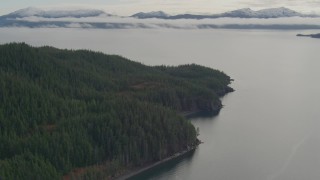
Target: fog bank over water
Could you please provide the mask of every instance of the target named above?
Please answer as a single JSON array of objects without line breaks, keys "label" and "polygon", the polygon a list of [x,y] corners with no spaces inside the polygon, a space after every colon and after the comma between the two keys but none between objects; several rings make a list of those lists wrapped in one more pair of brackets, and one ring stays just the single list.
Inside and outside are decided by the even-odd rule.
[{"label": "fog bank over water", "polygon": [[288,30],[311,29],[320,29],[320,18],[304,18],[300,17],[280,18],[261,19],[253,18],[228,18],[206,19],[197,20],[187,19],[172,20],[156,19],[139,19],[127,17],[104,16],[81,18],[50,18],[36,17],[28,17],[13,19],[0,19],[0,27],[19,27],[42,28],[78,28],[101,29],[163,29],[167,28],[172,29],[273,29]]}]

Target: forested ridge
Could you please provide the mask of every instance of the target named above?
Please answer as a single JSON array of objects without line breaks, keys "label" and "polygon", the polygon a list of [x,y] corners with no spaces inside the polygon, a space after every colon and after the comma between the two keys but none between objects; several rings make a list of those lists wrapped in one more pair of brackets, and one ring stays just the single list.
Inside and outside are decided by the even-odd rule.
[{"label": "forested ridge", "polygon": [[102,53],[85,50],[63,50],[50,47],[35,48],[23,43],[0,44],[0,179],[59,179],[76,169],[88,167],[93,167],[82,169],[82,173],[70,176],[71,178],[90,179],[112,178],[128,167],[134,167],[157,161],[197,144],[196,131],[192,124],[178,113],[187,111],[209,111],[217,113],[222,106],[218,97],[233,90],[227,85],[231,82],[230,77],[220,71],[193,64],[174,67],[170,66],[147,66],[116,55],[106,55]]}]

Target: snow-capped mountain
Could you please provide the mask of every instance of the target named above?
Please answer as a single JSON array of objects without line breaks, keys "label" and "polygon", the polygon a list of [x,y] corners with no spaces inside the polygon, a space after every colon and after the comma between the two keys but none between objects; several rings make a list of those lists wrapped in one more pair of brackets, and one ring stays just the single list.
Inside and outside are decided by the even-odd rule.
[{"label": "snow-capped mountain", "polygon": [[248,18],[272,18],[289,17],[302,16],[304,15],[295,11],[284,7],[279,7],[281,8],[272,8],[255,11],[249,8],[247,8],[231,11],[230,11],[217,16],[224,17],[229,17]]},{"label": "snow-capped mountain", "polygon": [[142,19],[149,18],[171,19],[195,19],[216,18],[221,18],[225,17],[238,18],[271,18],[292,17],[320,17],[316,15],[313,15],[303,14],[290,9],[283,7],[279,7],[281,8],[272,8],[255,11],[249,8],[245,8],[231,11],[219,14],[205,15],[183,14],[182,14],[171,16],[161,11],[157,12],[147,13],[138,13],[131,16]]},{"label": "snow-capped mountain", "polygon": [[21,9],[13,12],[7,15],[7,16],[16,17],[28,17],[42,14],[43,12],[44,14],[44,11],[40,9],[31,7],[29,7],[27,8]]},{"label": "snow-capped mountain", "polygon": [[259,18],[274,18],[285,17],[289,17],[304,16],[304,15],[300,13],[290,9],[283,7],[279,7],[281,8],[274,8],[259,10],[260,11],[255,11],[256,13],[256,17]]},{"label": "snow-capped mountain", "polygon": [[235,17],[248,18],[255,17],[257,13],[249,8],[242,8],[244,9],[240,9],[227,12],[220,14],[215,15],[218,17]]},{"label": "snow-capped mountain", "polygon": [[141,19],[152,18],[166,18],[170,16],[162,11],[153,11],[151,12],[146,12],[148,13],[140,12],[135,14],[130,17],[134,17],[139,18]]},{"label": "snow-capped mountain", "polygon": [[11,13],[7,15],[4,16],[7,18],[20,18],[33,16],[47,18],[56,18],[71,17],[75,18],[88,17],[92,17],[99,16],[103,15],[110,16],[110,14],[106,14],[104,11],[91,9],[68,10],[47,10],[47,11],[40,9],[32,7],[28,7],[28,8],[21,9]]}]

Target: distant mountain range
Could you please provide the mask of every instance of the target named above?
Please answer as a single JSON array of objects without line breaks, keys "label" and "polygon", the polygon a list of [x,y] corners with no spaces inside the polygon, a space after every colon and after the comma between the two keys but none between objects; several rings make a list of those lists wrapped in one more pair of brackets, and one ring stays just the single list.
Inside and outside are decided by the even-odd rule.
[{"label": "distant mountain range", "polygon": [[131,16],[136,18],[143,19],[151,18],[168,19],[196,19],[217,18],[222,18],[226,17],[233,18],[271,18],[292,17],[318,17],[318,15],[304,14],[298,12],[284,7],[279,7],[281,8],[272,8],[255,11],[249,8],[240,9],[226,12],[225,13],[208,15],[183,14],[173,15],[169,15],[161,11],[157,11],[145,13],[143,12],[137,13]]},{"label": "distant mountain range", "polygon": [[35,16],[35,17],[52,18],[62,18],[67,17],[78,18],[87,17],[106,16],[111,16],[111,14],[108,14],[101,10],[89,9],[68,10],[47,10],[47,11],[40,9],[32,7],[28,7],[28,8],[21,9],[13,12],[9,14],[2,16],[4,18],[8,18],[12,19],[19,18]]},{"label": "distant mountain range", "polygon": [[[99,29],[146,29],[159,28],[182,29],[274,29],[289,30],[316,29],[320,29],[320,25],[316,18],[312,20],[315,23],[309,23],[311,19],[305,21],[305,19],[298,18],[298,23],[294,22],[290,23],[283,19],[282,21],[275,20],[274,23],[267,23],[264,19],[275,18],[291,17],[303,17],[307,18],[311,17],[320,17],[320,16],[303,14],[283,7],[279,8],[263,9],[264,10],[255,11],[248,8],[244,9],[240,9],[219,14],[205,15],[188,14],[170,15],[162,11],[158,11],[146,13],[143,12],[137,13],[131,16],[118,16],[107,13],[101,10],[90,9],[70,10],[46,10],[30,7],[29,8],[21,9],[5,15],[0,16],[0,27],[18,27],[41,28],[76,28]],[[159,19],[163,20],[188,19],[196,20],[203,19],[229,18],[224,22],[215,22],[215,20],[205,22],[203,21],[192,21],[192,23],[185,21],[184,23],[173,21],[160,22],[155,20],[153,21],[144,21],[139,19],[147,19],[150,18]],[[245,19],[258,18],[259,20],[252,22]],[[232,18],[243,18],[241,20]]]},{"label": "distant mountain range", "polygon": [[[155,18],[162,19],[194,19],[217,18],[221,18],[225,17],[234,18],[270,18],[293,17],[320,17],[317,15],[303,14],[293,10],[283,7],[278,8],[272,8],[255,11],[249,8],[240,9],[219,14],[204,15],[190,14],[186,14],[170,15],[162,11],[145,12],[141,12],[134,14],[130,17],[141,19]],[[93,17],[102,16],[115,16],[107,13],[101,10],[90,9],[70,10],[44,10],[32,7],[27,8],[21,9],[13,12],[6,15],[0,16],[2,20],[3,19],[12,19],[28,17],[35,16],[33,17],[54,18],[62,18],[66,17],[77,18]]]}]

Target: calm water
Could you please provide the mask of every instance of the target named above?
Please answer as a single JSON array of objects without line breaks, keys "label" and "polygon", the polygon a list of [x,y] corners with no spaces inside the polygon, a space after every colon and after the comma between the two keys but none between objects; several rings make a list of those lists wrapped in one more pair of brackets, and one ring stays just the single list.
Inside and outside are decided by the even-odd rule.
[{"label": "calm water", "polygon": [[318,83],[320,75],[320,39],[302,38],[295,37],[295,31],[280,31],[198,30],[87,30],[65,29],[0,29],[0,43],[15,41],[24,41],[35,46],[42,45],[50,45],[62,48],[82,48],[91,49],[113,54],[120,54],[131,59],[152,65],[165,64],[174,65],[188,63],[196,63],[222,70],[231,76],[235,81],[232,85],[237,91],[226,96],[222,100],[225,106],[218,116],[211,118],[194,118],[191,123],[200,128],[200,138],[204,143],[195,152],[184,158],[179,159],[140,175],[138,179],[170,179],[193,180],[197,179],[230,180],[309,180],[320,179],[320,84]]}]

